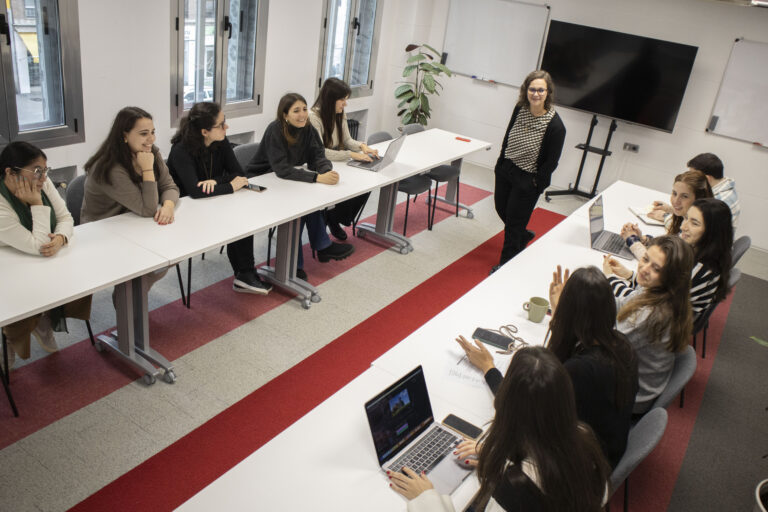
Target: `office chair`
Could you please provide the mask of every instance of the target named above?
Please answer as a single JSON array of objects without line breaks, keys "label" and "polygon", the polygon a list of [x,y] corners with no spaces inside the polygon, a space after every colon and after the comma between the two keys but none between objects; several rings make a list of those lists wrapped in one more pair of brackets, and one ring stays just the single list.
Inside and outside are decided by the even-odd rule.
[{"label": "office chair", "polygon": [[[696,350],[697,342],[697,337],[698,333],[702,332],[702,360],[706,355],[706,339],[708,327],[708,322],[711,315],[719,304],[719,302],[710,305],[710,307],[694,322],[693,331],[693,346]],[[730,292],[740,279],[741,275],[740,269],[736,268],[732,268],[730,272],[728,287],[728,294]]]},{"label": "office chair", "polygon": [[751,238],[746,235],[740,237],[734,242],[732,250],[732,261],[731,263],[733,269],[744,254],[751,246]]},{"label": "office chair", "polygon": [[684,387],[689,381],[695,373],[697,365],[697,357],[694,349],[689,344],[684,351],[675,355],[675,361],[671,376],[665,388],[653,403],[651,409],[660,408],[665,408],[671,403],[675,396],[680,395],[680,402],[679,406],[682,408],[684,404]]}]

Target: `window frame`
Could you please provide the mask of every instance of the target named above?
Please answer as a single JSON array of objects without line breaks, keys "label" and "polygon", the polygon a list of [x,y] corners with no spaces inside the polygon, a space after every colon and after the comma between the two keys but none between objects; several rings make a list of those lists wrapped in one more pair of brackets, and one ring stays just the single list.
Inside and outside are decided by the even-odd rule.
[{"label": "window frame", "polygon": [[[351,91],[350,98],[369,96],[373,94],[375,73],[378,55],[383,7],[385,0],[377,0],[375,14],[367,84],[354,86],[350,84],[351,69],[354,53],[354,38],[355,31],[354,22],[359,16],[361,0],[351,0],[351,18],[348,29],[345,57],[345,67],[342,80],[350,85]],[[326,53],[327,41],[330,30],[327,22],[332,16],[331,10],[337,0],[323,0],[322,11],[319,49],[318,54],[318,66],[316,90],[319,91],[325,79],[324,70],[327,57]]]},{"label": "window frame", "polygon": [[[229,29],[227,25],[230,0],[217,0],[215,24],[216,30],[214,51],[215,61],[213,96],[211,100],[221,105],[226,116],[232,118],[263,113],[268,10],[269,10],[269,0],[258,0],[256,16],[256,47],[254,52],[253,99],[228,104],[226,100],[226,80],[228,61],[228,41]],[[171,127],[177,127],[179,120],[190,110],[184,108],[184,0],[173,0],[171,4],[171,82],[170,93]]]},{"label": "window frame", "polygon": [[[31,143],[41,148],[48,148],[78,143],[85,141],[85,135],[78,8],[78,0],[51,0],[56,2],[59,19],[58,33],[60,46],[62,91],[64,115],[64,124],[54,127],[42,127],[19,132],[19,121],[15,93],[13,59],[8,41],[12,30],[8,23],[9,18],[5,3],[0,4],[1,23],[8,34],[0,35],[0,80],[4,85],[5,92],[0,95],[0,119],[7,119],[6,123],[0,123],[0,146],[4,146],[13,141],[23,141]],[[21,6],[26,9],[25,5],[22,1]]]}]

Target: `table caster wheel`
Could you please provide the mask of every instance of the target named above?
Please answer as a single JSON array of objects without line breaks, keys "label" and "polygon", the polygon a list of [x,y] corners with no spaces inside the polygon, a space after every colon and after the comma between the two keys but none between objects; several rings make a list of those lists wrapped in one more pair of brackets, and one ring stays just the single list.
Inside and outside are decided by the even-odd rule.
[{"label": "table caster wheel", "polygon": [[175,383],[176,379],[176,376],[173,370],[167,370],[163,376],[163,380],[167,383],[171,384]]},{"label": "table caster wheel", "polygon": [[314,303],[319,303],[322,299],[320,295],[316,294],[312,294],[310,300]]},{"label": "table caster wheel", "polygon": [[404,246],[400,248],[400,253],[404,255],[408,254],[410,251],[408,247],[409,246]]},{"label": "table caster wheel", "polygon": [[102,342],[97,340],[94,344],[94,347],[97,352],[104,352],[105,349],[102,343]]},{"label": "table caster wheel", "polygon": [[468,219],[473,219],[474,217],[474,215],[472,211],[467,211],[467,215],[466,215]]},{"label": "table caster wheel", "polygon": [[551,198],[550,197],[545,195],[545,200],[548,204],[551,200]]},{"label": "table caster wheel", "polygon": [[365,231],[357,230],[356,233],[356,237],[362,239],[364,238]]},{"label": "table caster wheel", "polygon": [[156,380],[155,376],[148,373],[143,375],[142,379],[145,385],[150,386],[148,385],[153,385],[156,381]]},{"label": "table caster wheel", "polygon": [[310,309],[311,304],[310,300],[306,299],[302,300],[302,307],[307,310]]}]

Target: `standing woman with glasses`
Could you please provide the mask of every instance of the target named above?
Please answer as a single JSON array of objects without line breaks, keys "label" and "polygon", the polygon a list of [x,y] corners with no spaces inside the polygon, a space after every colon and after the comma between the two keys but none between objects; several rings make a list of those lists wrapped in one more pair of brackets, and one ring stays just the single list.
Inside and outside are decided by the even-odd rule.
[{"label": "standing woman with glasses", "polygon": [[[0,180],[0,246],[10,246],[25,253],[47,257],[53,257],[64,247],[68,245],[73,235],[73,219],[64,202],[47,176],[49,169],[45,153],[35,146],[26,142],[19,141],[8,144],[0,154],[0,167],[3,171],[3,176]],[[69,317],[85,320],[90,319],[91,295],[3,327],[3,331],[8,340],[8,367],[12,369],[16,354],[26,360],[30,355],[30,335],[34,335],[44,350],[51,353],[58,350],[52,331],[66,331],[65,319]]]},{"label": "standing woman with glasses", "polygon": [[[168,158],[168,167],[179,187],[182,196],[187,195],[194,199],[234,193],[249,184],[226,136],[227,125],[225,116],[219,104],[207,102],[193,105],[188,114],[181,119],[178,130],[171,140],[173,145]],[[227,254],[235,274],[233,291],[266,295],[272,287],[260,279],[254,269],[253,235],[227,244]]]},{"label": "standing woman with glasses", "polygon": [[492,272],[522,251],[535,234],[525,230],[539,196],[550,184],[551,176],[558,164],[564,141],[566,130],[560,117],[554,110],[554,86],[550,75],[545,71],[539,70],[529,73],[520,89],[520,95],[506,132],[495,168],[495,185],[494,198],[496,211],[505,224],[504,241],[499,263]]}]

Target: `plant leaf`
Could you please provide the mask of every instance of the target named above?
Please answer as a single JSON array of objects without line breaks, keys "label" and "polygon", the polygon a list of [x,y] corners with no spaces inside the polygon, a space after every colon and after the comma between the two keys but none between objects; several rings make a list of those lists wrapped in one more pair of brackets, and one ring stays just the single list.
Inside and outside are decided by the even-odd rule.
[{"label": "plant leaf", "polygon": [[[416,110],[421,106],[421,102],[418,97],[413,98],[408,104],[408,110],[412,112]],[[422,97],[424,97],[423,94]]]},{"label": "plant leaf", "polygon": [[407,61],[408,65],[409,64],[420,61],[426,59],[426,55],[421,53],[418,53],[418,54],[410,56]]},{"label": "plant leaf", "polygon": [[410,96],[414,94],[412,84],[408,83],[400,86],[396,89],[394,94],[397,99],[403,99]]},{"label": "plant leaf", "polygon": [[401,109],[397,114],[398,117],[402,116],[407,110],[408,109]]},{"label": "plant leaf", "polygon": [[441,63],[436,62],[434,65],[437,68],[441,71],[445,73],[447,74],[445,75],[451,76],[452,73],[451,72],[446,66]]},{"label": "plant leaf", "polygon": [[[434,78],[433,75],[429,74],[425,74],[423,81],[424,86],[429,93],[434,93],[435,91],[435,85],[436,83]],[[423,97],[427,97],[424,94]]]},{"label": "plant leaf", "polygon": [[421,98],[421,112],[423,112],[428,118],[430,114],[430,107],[427,95],[422,95]]},{"label": "plant leaf", "polygon": [[402,76],[407,77],[411,75],[413,71],[417,68],[417,65],[413,64],[409,65],[404,68]]},{"label": "plant leaf", "polygon": [[412,44],[408,44],[405,50],[407,52],[409,52],[419,48],[419,45],[418,45],[411,43]]},{"label": "plant leaf", "polygon": [[441,52],[437,50],[433,47],[425,43],[421,45],[433,52],[436,56],[441,56]]},{"label": "plant leaf", "polygon": [[402,121],[404,125],[411,124],[413,116],[412,115],[410,112],[406,112],[402,119]]},{"label": "plant leaf", "polygon": [[419,69],[426,72],[431,73],[439,73],[439,69],[438,69],[430,63],[426,62],[422,62],[418,64]]},{"label": "plant leaf", "polygon": [[[397,108],[401,108],[408,103],[408,102],[410,98],[406,98],[399,102],[399,103],[397,106]],[[398,116],[400,115],[399,113]]]}]

